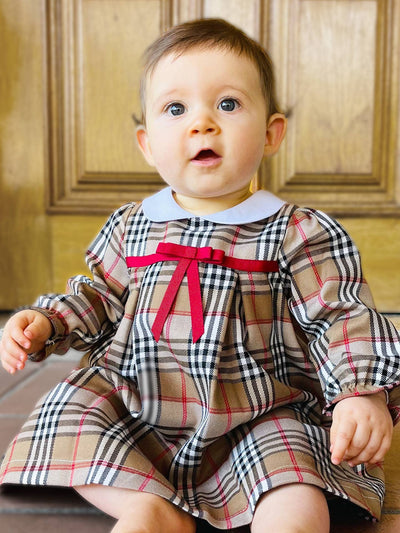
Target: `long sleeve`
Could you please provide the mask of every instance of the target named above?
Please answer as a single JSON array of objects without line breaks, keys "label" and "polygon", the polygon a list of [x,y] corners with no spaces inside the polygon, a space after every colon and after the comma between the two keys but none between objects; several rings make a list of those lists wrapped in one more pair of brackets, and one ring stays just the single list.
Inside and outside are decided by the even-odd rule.
[{"label": "long sleeve", "polygon": [[281,250],[280,260],[289,307],[294,317],[307,337],[309,355],[318,373],[328,410],[338,401],[348,396],[373,393],[382,390],[387,390],[389,407],[394,421],[400,418],[400,395],[397,387],[400,383],[400,337],[394,326],[383,316],[376,312],[371,294],[362,272],[359,254],[353,242],[343,228],[335,221],[323,213],[308,209],[298,209],[292,215]]},{"label": "long sleeve", "polygon": [[38,361],[43,359],[52,353],[64,354],[71,347],[80,350],[84,350],[97,343],[102,339],[111,335],[124,314],[124,303],[127,297],[129,281],[129,274],[126,266],[124,245],[126,220],[132,209],[132,203],[119,209],[111,215],[87,251],[86,261],[92,274],[92,279],[86,276],[81,275],[71,278],[68,282],[68,294],[49,294],[40,297],[33,307],[49,318],[53,327],[53,334],[46,346],[40,353],[32,354],[31,359]]}]

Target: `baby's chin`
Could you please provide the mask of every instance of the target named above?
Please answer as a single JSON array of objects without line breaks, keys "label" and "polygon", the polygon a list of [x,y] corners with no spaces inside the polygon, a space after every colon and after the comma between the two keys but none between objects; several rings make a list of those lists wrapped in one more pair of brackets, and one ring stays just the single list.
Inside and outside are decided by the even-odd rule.
[{"label": "baby's chin", "polygon": [[237,191],[224,193],[220,194],[216,193],[214,189],[209,191],[205,190],[201,191],[197,191],[189,194],[173,191],[174,198],[180,207],[191,213],[198,215],[206,215],[226,210],[231,208],[239,204],[251,196],[252,194],[250,187]]}]

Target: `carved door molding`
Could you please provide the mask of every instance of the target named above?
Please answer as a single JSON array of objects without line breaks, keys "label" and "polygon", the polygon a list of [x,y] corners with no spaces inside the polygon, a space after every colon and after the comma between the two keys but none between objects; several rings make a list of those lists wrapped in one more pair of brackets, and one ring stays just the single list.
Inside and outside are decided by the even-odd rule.
[{"label": "carved door molding", "polygon": [[161,188],[163,182],[158,175],[146,167],[135,147],[132,114],[139,111],[139,103],[136,95],[141,52],[162,31],[171,25],[171,2],[163,0],[98,1],[88,0],[46,0],[46,26],[48,69],[48,164],[47,211],[51,213],[107,213],[126,202],[139,199]]},{"label": "carved door molding", "polygon": [[276,194],[290,201],[318,207],[336,216],[396,216],[400,215],[399,106],[400,84],[400,2],[393,0],[371,1],[353,1],[284,0],[274,2],[273,19],[281,21],[279,26],[272,25],[269,41],[274,61],[284,67],[279,72],[278,91],[284,98],[284,106],[292,111],[285,143],[276,158],[262,168],[259,186],[273,190]]},{"label": "carved door molding", "polygon": [[46,204],[48,213],[107,213],[126,201],[139,200],[162,187],[163,181],[144,162],[134,143],[134,126],[130,115],[139,111],[137,91],[141,52],[159,33],[174,23],[202,16],[221,16],[240,26],[269,49],[276,66],[278,90],[284,108],[291,110],[287,139],[277,156],[263,164],[255,181],[256,187],[266,188],[289,201],[321,208],[335,215],[399,216],[400,212],[400,174],[398,158],[398,139],[400,76],[399,54],[400,44],[400,3],[395,0],[236,0],[47,0],[45,17],[47,60],[47,193]]}]

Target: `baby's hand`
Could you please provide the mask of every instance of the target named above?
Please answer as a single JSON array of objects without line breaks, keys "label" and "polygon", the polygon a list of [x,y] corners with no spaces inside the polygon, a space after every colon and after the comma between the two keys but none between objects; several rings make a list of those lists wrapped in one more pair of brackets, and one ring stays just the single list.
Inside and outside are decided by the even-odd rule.
[{"label": "baby's hand", "polygon": [[333,421],[331,429],[331,456],[333,464],[339,464],[344,460],[351,466],[355,466],[361,463],[375,464],[382,461],[391,444],[393,429],[393,423],[387,406],[385,392],[381,392],[368,395],[347,398],[338,402],[333,411]]},{"label": "baby's hand", "polygon": [[5,326],[0,344],[0,356],[2,364],[5,370],[13,375],[17,370],[22,370],[25,366],[27,358],[27,354],[36,352],[41,350],[51,335],[52,329],[50,320],[40,312],[32,310],[24,310],[17,313],[10,318]]}]

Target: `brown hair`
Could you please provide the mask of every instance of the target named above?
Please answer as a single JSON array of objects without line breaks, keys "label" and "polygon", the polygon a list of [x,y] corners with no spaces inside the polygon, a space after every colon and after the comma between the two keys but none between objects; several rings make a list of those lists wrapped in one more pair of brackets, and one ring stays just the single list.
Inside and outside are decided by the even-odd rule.
[{"label": "brown hair", "polygon": [[140,84],[140,94],[142,114],[142,123],[145,124],[145,103],[146,81],[162,58],[172,53],[178,56],[195,47],[207,49],[213,47],[233,51],[239,55],[243,54],[253,61],[260,75],[261,88],[267,104],[266,108],[269,116],[280,111],[275,92],[275,82],[272,62],[270,57],[262,46],[239,29],[222,19],[201,19],[191,21],[172,27],[151,44],[146,50],[143,57],[144,66]]}]

